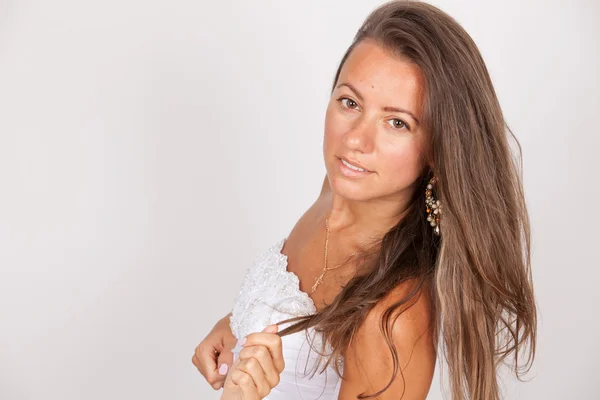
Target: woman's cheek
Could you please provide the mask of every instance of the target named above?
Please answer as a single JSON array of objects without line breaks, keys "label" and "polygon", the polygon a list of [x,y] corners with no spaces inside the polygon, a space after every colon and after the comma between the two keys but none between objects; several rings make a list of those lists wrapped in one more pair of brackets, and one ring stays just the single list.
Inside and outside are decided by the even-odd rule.
[{"label": "woman's cheek", "polygon": [[386,152],[383,156],[386,161],[385,164],[385,169],[389,179],[395,181],[395,184],[402,187],[408,186],[416,180],[420,174],[421,165],[418,148],[411,146],[391,152]]},{"label": "woman's cheek", "polygon": [[328,115],[325,126],[326,128],[326,134],[331,137],[338,137],[343,136],[344,129],[345,123],[344,119],[332,112],[331,115]]},{"label": "woman's cheek", "polygon": [[328,119],[325,124],[324,141],[324,146],[327,151],[335,151],[340,148],[343,142],[344,132],[343,126],[339,123],[333,119]]}]

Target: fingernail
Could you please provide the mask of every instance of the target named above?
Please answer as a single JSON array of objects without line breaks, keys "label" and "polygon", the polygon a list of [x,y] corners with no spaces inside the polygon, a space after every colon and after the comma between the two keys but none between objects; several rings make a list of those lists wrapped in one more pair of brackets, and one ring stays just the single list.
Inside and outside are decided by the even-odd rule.
[{"label": "fingernail", "polygon": [[246,342],[246,337],[242,338],[242,339],[238,341],[238,346],[243,346]]},{"label": "fingernail", "polygon": [[268,333],[274,333],[278,331],[278,325],[276,324],[272,324],[263,329],[263,332]]},{"label": "fingernail", "polygon": [[228,370],[228,365],[226,364],[222,364],[219,369],[219,373],[222,375],[226,375]]}]

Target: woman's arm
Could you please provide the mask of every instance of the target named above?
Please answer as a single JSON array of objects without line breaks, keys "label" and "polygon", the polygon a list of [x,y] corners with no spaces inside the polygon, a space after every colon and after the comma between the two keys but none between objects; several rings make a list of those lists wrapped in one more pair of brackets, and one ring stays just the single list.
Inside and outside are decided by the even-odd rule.
[{"label": "woman's arm", "polygon": [[[393,324],[391,339],[397,349],[399,371],[390,387],[376,398],[380,400],[425,400],[430,388],[434,373],[436,358],[430,321],[429,299],[422,292],[417,301],[400,315]],[[403,297],[407,292],[407,287],[400,287],[376,306],[369,314],[355,336],[344,356],[343,380],[337,400],[355,400],[359,393],[372,394],[384,388],[392,378],[393,368],[393,359],[385,339],[379,328],[382,314],[394,301]]]},{"label": "woman's arm", "polygon": [[233,334],[230,327],[230,318],[232,314],[231,312],[217,322],[213,328],[205,338],[196,348],[192,358],[192,362],[207,381],[215,390],[222,388],[225,381],[227,369],[233,364],[233,354],[231,350],[236,346],[237,339]]}]

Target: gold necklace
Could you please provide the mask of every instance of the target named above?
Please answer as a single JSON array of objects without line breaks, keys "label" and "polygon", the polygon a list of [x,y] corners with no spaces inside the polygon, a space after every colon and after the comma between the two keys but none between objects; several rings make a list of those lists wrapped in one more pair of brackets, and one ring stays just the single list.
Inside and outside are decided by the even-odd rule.
[{"label": "gold necklace", "polygon": [[[326,218],[325,221],[326,230],[325,247],[325,256],[324,267],[323,271],[319,277],[317,278],[315,283],[312,287],[312,293],[314,293],[319,284],[323,283],[323,278],[326,272],[332,270],[336,269],[340,267],[346,263],[342,263],[332,268],[328,268],[327,266],[328,250],[328,241],[329,233],[328,218]],[[350,257],[358,253],[359,252],[354,252],[348,257]]]}]

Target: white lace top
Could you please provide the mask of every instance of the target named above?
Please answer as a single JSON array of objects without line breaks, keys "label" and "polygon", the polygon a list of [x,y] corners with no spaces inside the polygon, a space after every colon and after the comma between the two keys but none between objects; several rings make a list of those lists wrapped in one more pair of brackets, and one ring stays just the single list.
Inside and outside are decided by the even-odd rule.
[{"label": "white lace top", "polygon": [[[287,256],[281,253],[286,237],[259,256],[247,271],[239,292],[234,302],[230,324],[233,334],[239,339],[253,332],[260,332],[267,326],[285,319],[297,316],[315,314],[316,307],[309,295],[299,289],[299,279],[297,275],[287,270]],[[312,377],[311,376],[320,355],[311,349],[306,337],[307,332],[310,340],[314,340],[313,346],[317,351],[321,351],[321,337],[311,328],[307,331],[303,331],[282,337],[282,344],[285,367],[280,377],[280,382],[265,399],[270,400],[337,400],[341,382],[334,370],[332,362],[323,373],[319,374],[322,364],[318,368]],[[233,352],[235,361],[241,348],[234,348]],[[290,322],[280,325],[280,330],[294,323]],[[343,363],[340,363],[340,372],[343,372]],[[328,345],[326,350],[329,355],[330,348]]]}]

